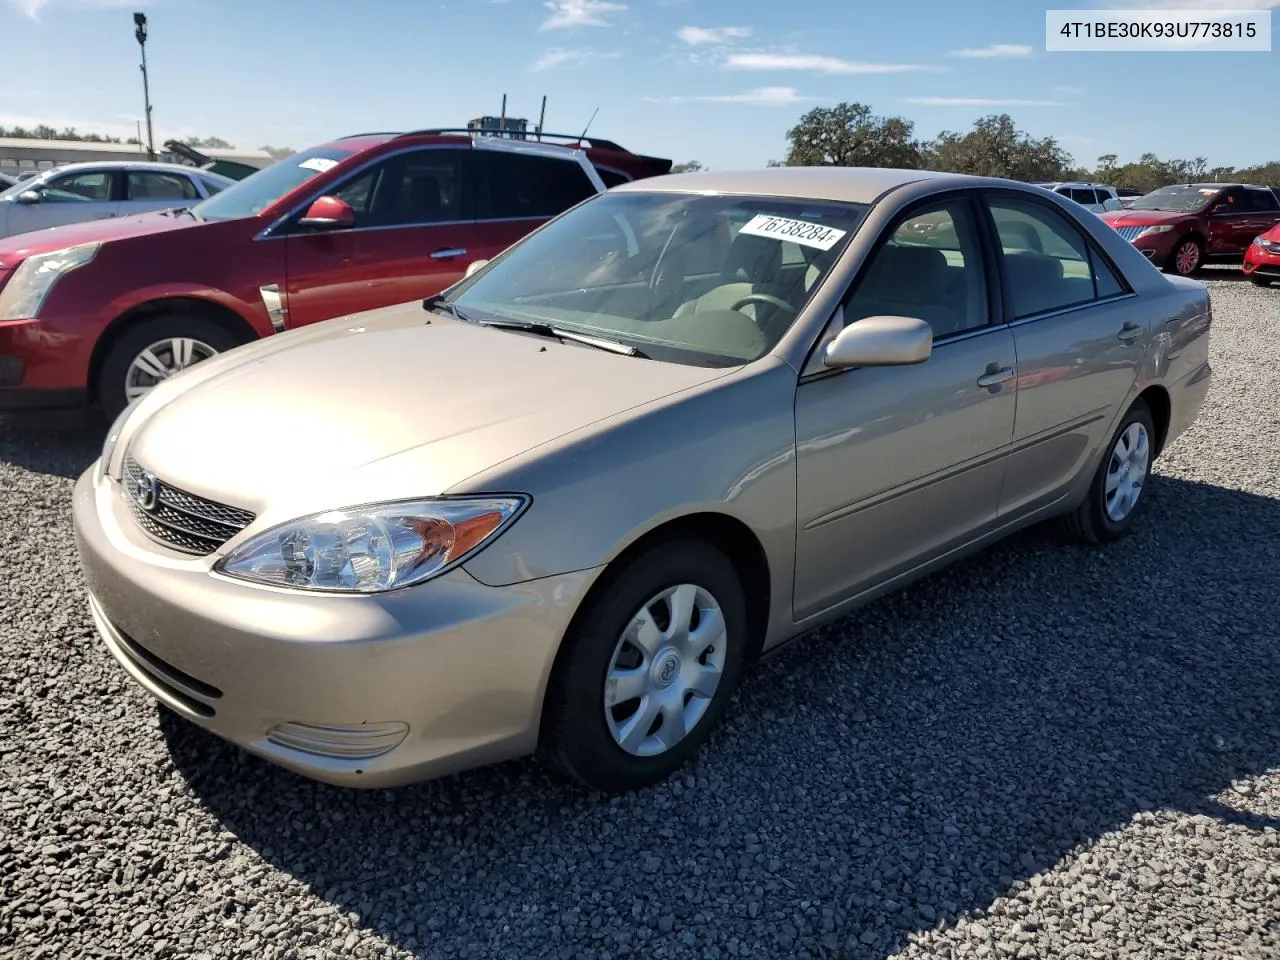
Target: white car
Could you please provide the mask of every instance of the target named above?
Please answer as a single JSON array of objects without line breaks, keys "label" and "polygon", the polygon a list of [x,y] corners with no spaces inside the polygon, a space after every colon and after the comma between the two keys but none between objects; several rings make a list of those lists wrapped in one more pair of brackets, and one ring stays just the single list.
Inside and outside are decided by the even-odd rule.
[{"label": "white car", "polygon": [[1114,187],[1103,184],[1080,182],[1050,182],[1037,185],[1063,196],[1096,213],[1109,212],[1122,209],[1123,205]]},{"label": "white car", "polygon": [[0,238],[50,227],[194,205],[236,182],[224,176],[179,165],[141,161],[129,162],[78,162],[54,168],[27,179],[22,179],[0,192]]}]

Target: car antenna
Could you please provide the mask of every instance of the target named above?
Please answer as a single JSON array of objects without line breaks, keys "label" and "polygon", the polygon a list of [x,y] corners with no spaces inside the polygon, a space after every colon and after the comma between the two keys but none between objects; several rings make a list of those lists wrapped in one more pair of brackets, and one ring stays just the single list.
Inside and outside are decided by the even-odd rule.
[{"label": "car antenna", "polygon": [[579,138],[579,142],[585,140],[589,129],[599,111],[599,106],[597,106],[587,123],[582,133]]}]

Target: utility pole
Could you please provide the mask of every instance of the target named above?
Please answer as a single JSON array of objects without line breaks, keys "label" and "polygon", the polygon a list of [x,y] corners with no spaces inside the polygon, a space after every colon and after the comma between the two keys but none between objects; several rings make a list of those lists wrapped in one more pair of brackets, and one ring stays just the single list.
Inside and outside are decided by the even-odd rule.
[{"label": "utility pole", "polygon": [[147,18],[143,12],[135,12],[132,17],[136,27],[135,36],[140,46],[141,54],[141,70],[144,88],[144,96],[145,116],[147,128],[147,149],[148,159],[154,161],[156,157],[154,146],[152,119],[152,110],[149,99],[149,92],[148,79],[145,55],[145,44],[147,37]]}]

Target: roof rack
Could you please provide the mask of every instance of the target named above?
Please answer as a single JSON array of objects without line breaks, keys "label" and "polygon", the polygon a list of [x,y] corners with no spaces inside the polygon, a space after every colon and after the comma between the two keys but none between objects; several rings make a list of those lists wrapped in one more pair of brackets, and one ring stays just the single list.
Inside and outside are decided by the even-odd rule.
[{"label": "roof rack", "polygon": [[[588,137],[584,136],[532,131],[511,131],[523,135],[509,139],[521,139],[536,142],[549,139],[562,140],[580,144],[585,144],[593,148],[603,149],[626,153],[630,152],[615,142],[598,137]],[[502,137],[503,131],[477,130],[465,127],[445,127],[414,130],[398,134],[399,137],[452,134],[463,134],[475,136],[491,136]]]},{"label": "roof rack", "polygon": [[339,140],[353,139],[371,136],[391,136],[393,137],[401,135],[399,131],[370,131],[346,135],[336,139]]}]

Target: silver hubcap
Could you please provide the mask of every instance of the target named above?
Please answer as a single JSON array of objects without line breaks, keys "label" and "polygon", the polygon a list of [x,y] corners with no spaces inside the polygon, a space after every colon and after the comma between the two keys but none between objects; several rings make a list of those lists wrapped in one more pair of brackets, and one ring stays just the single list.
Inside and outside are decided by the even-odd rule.
[{"label": "silver hubcap", "polygon": [[1110,520],[1120,522],[1130,514],[1140,498],[1148,470],[1150,455],[1148,434],[1143,424],[1134,422],[1119,437],[1111,454],[1105,484],[1105,507]]},{"label": "silver hubcap", "polygon": [[1188,274],[1195,270],[1198,265],[1200,255],[1198,246],[1193,242],[1187,242],[1180,247],[1176,256],[1176,265],[1179,273]]},{"label": "silver hubcap", "polygon": [[616,644],[607,672],[604,696],[605,720],[616,743],[629,754],[645,757],[663,754],[685,738],[702,720],[721,682],[726,656],[726,628],[722,610],[710,592],[691,584],[682,584],[661,591],[636,612]]},{"label": "silver hubcap", "polygon": [[163,380],[195,363],[214,356],[218,351],[204,342],[189,338],[170,338],[154,342],[135,357],[127,372],[125,386],[126,397],[130,402],[140,396]]}]

